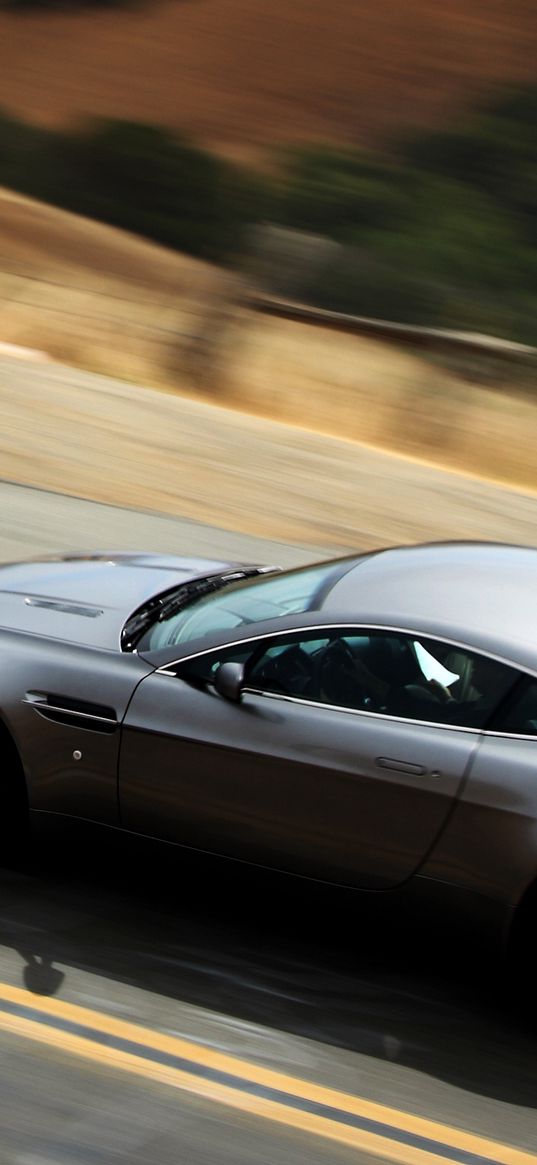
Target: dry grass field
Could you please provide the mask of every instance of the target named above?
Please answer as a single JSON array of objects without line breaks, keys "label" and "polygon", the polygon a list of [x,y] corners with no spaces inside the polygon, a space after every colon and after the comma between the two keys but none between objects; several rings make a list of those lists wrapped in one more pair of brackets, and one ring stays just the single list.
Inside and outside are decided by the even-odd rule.
[{"label": "dry grass field", "polygon": [[215,268],[130,235],[0,189],[0,341],[45,350],[53,359],[131,379],[167,385],[170,381],[169,361],[177,361],[177,351],[187,350],[189,338],[198,331],[200,314],[206,312],[225,277]]},{"label": "dry grass field", "polygon": [[114,10],[28,11],[22,15],[0,10],[0,105],[42,124],[64,124],[89,115],[109,115],[148,121],[177,128],[220,151],[250,160],[273,144],[318,139],[375,144],[404,127],[444,124],[454,113],[472,105],[498,83],[534,81],[537,44],[537,7],[533,0],[405,0],[377,0],[377,4],[355,0],[148,0]]},{"label": "dry grass field", "polygon": [[219,270],[116,230],[5,192],[0,192],[0,341],[42,350],[55,360],[304,428],[392,450],[438,464],[537,489],[537,465],[534,453],[537,425],[537,407],[520,372],[505,368],[493,388],[479,385],[409,349],[257,315],[236,307],[237,287]]},{"label": "dry grass field", "polygon": [[[240,287],[218,269],[112,229],[0,190],[0,342],[41,350],[64,365],[104,373],[125,383],[95,382],[67,369],[36,369],[0,360],[0,394],[4,421],[0,477],[111,501],[147,506],[246,529],[255,514],[256,531],[272,536],[289,538],[362,545],[430,534],[509,537],[512,495],[506,494],[499,526],[487,492],[481,507],[466,513],[464,483],[456,506],[449,503],[457,488],[407,462],[411,488],[384,458],[382,473],[367,445],[537,491],[537,405],[529,376],[504,365],[485,380],[407,348],[260,316],[239,307]],[[535,81],[537,10],[534,0],[406,0],[331,0],[142,0],[117,10],[0,11],[0,106],[45,126],[67,125],[96,114],[169,125],[222,154],[246,163],[273,166],[280,145],[318,140],[378,147],[402,131],[425,126],[442,127],[505,82]],[[258,445],[265,431],[273,441],[265,464]],[[255,506],[245,508],[245,481],[255,484]],[[298,427],[259,426],[259,416]],[[332,494],[337,479],[337,522]]]}]

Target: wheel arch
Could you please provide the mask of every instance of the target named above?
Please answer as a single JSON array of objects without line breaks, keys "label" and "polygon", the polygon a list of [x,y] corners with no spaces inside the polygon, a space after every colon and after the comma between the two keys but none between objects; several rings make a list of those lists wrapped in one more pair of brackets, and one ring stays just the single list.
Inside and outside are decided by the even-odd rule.
[{"label": "wheel arch", "polygon": [[508,948],[511,955],[522,955],[527,946],[528,938],[528,929],[532,922],[537,926],[537,873],[526,888],[514,910],[508,934]]},{"label": "wheel arch", "polygon": [[0,710],[0,746],[2,761],[2,784],[11,795],[24,799],[25,805],[29,807],[29,799],[27,779],[21,755],[14,736]]}]

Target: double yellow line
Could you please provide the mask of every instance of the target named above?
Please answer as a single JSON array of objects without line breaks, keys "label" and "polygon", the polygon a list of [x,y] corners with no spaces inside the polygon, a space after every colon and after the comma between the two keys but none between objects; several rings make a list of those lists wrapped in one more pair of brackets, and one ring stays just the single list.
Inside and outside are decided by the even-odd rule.
[{"label": "double yellow line", "polygon": [[45,1044],[111,1068],[122,1070],[196,1095],[265,1119],[271,1120],[404,1165],[537,1165],[536,1155],[402,1111],[300,1079],[203,1046],[53,998],[42,998],[22,989],[2,984],[0,988],[0,1029]]}]

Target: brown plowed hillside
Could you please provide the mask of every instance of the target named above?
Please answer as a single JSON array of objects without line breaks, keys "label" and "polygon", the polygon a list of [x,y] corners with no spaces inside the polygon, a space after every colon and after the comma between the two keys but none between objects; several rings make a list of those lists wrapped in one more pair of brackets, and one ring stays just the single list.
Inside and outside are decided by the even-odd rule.
[{"label": "brown plowed hillside", "polygon": [[44,124],[59,124],[87,114],[129,117],[177,127],[219,149],[246,156],[269,143],[317,138],[369,143],[402,126],[439,124],[501,82],[535,80],[537,55],[537,5],[534,0],[161,0],[141,0],[133,9],[26,14],[0,13],[0,105]]}]

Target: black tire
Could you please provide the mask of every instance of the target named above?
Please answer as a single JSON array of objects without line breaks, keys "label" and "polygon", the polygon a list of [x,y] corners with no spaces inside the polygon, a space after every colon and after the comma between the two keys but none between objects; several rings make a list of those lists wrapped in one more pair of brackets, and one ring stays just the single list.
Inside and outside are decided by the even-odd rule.
[{"label": "black tire", "polygon": [[534,953],[537,934],[537,884],[533,884],[526,893],[516,912],[511,928],[504,966],[504,979],[505,1002],[509,1010],[515,1013],[533,1033],[537,1035],[537,1009],[535,991],[535,962]]},{"label": "black tire", "polygon": [[0,751],[1,755],[0,770],[0,866],[10,865],[21,860],[26,855],[29,837],[29,807],[24,773],[18,751],[11,736],[0,722]]}]

